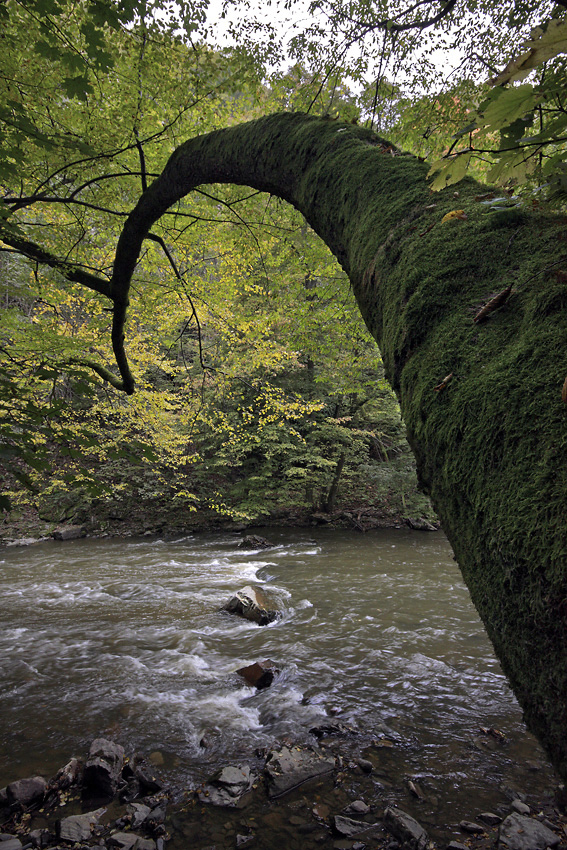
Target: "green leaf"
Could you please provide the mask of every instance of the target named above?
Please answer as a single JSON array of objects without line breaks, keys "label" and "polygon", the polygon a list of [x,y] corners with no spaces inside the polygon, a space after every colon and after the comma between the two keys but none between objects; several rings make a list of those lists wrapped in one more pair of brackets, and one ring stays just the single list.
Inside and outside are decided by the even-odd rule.
[{"label": "green leaf", "polygon": [[75,77],[68,77],[64,79],[62,84],[67,95],[71,98],[77,97],[77,99],[85,101],[88,95],[94,93],[94,90],[85,75],[80,75]]},{"label": "green leaf", "polygon": [[520,86],[504,89],[500,89],[493,95],[485,108],[480,108],[481,116],[479,122],[491,131],[497,130],[510,125],[533,110],[538,100],[538,96],[531,85],[525,84]]}]

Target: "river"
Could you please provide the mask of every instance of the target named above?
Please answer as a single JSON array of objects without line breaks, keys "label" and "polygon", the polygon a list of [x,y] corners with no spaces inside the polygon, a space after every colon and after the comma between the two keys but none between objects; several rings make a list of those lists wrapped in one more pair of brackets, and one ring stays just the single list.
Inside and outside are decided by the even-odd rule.
[{"label": "river", "polygon": [[[269,550],[249,551],[239,548],[240,534],[197,535],[176,539],[88,539],[6,549],[0,551],[2,615],[0,630],[0,785],[37,773],[51,775],[74,754],[83,755],[94,736],[112,737],[130,752],[160,753],[166,773],[179,785],[197,783],[228,762],[247,757],[278,739],[314,742],[308,731],[331,712],[359,731],[355,739],[358,752],[377,738],[394,744],[383,751],[381,781],[392,794],[403,792],[409,776],[426,788],[441,818],[465,816],[494,806],[494,801],[515,791],[546,793],[556,780],[541,749],[523,725],[521,712],[503,675],[443,535],[399,529],[379,530],[366,534],[325,529],[270,529],[263,532],[276,545]],[[284,618],[262,628],[218,611],[233,592],[249,583],[264,585],[280,600]],[[235,674],[238,667],[269,657],[281,671],[270,688],[256,693]],[[503,732],[505,743],[482,729]]]}]

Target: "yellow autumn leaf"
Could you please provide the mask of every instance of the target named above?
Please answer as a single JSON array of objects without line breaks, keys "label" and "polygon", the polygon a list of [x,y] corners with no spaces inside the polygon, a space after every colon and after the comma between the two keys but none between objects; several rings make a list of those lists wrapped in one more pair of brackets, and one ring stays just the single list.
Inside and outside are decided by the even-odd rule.
[{"label": "yellow autumn leaf", "polygon": [[468,215],[462,210],[453,210],[446,214],[442,219],[442,223],[454,220],[466,220]]}]

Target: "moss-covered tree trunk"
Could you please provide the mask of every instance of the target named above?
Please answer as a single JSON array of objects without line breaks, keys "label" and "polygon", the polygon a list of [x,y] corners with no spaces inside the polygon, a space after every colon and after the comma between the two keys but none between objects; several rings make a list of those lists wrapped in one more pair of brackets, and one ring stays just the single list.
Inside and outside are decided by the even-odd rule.
[{"label": "moss-covered tree trunk", "polygon": [[[201,183],[232,182],[271,192],[294,205],[329,246],[349,276],[363,316],[381,348],[388,377],[398,394],[423,487],[432,499],[500,661],[525,712],[527,724],[540,737],[560,772],[567,778],[567,406],[561,399],[567,369],[567,219],[533,210],[494,213],[477,197],[486,191],[470,180],[434,196],[426,186],[426,164],[397,151],[365,129],[297,114],[281,114],[191,140],[175,151],[159,179],[147,190],[127,222],[117,252],[113,289],[116,307],[115,338],[120,361],[122,324],[129,284],[143,239],[153,222],[188,191]],[[511,286],[507,301],[483,321],[473,321],[483,305]],[[442,218],[455,209],[463,210],[466,217]],[[126,389],[132,388],[125,368]]]}]

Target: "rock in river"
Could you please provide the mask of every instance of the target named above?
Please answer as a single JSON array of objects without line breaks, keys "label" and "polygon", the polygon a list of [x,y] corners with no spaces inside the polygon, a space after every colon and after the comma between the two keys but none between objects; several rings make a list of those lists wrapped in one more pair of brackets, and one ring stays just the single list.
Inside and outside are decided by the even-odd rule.
[{"label": "rock in river", "polygon": [[397,808],[389,807],[385,810],[384,817],[384,824],[386,828],[399,842],[404,847],[412,848],[410,850],[423,850],[427,846],[428,840],[427,832],[417,821],[408,814]]},{"label": "rock in river", "polygon": [[267,539],[259,535],[247,535],[238,544],[239,548],[256,549],[261,549],[272,548],[275,544],[270,543]]},{"label": "rock in river", "polygon": [[498,844],[499,850],[544,850],[549,847],[554,847],[561,843],[561,839],[545,825],[529,817],[513,813],[502,822],[499,828],[499,840]]},{"label": "rock in river", "polygon": [[273,798],[278,797],[310,779],[327,774],[333,771],[335,767],[335,759],[324,755],[317,748],[305,748],[284,746],[280,749],[271,751],[268,756],[265,769],[265,773],[267,782],[268,796]]},{"label": "rock in river", "polygon": [[282,617],[282,613],[269,605],[273,604],[262,589],[250,586],[246,586],[235,594],[224,606],[222,610],[236,614],[259,625],[266,625]]},{"label": "rock in river", "polygon": [[116,791],[121,775],[124,759],[124,751],[123,747],[109,740],[101,738],[94,740],[91,745],[83,776],[84,789],[94,797],[111,798]]},{"label": "rock in river", "polygon": [[255,778],[248,765],[226,766],[213,776],[209,781],[198,793],[199,801],[213,805],[228,807],[236,807],[240,800],[251,788]]},{"label": "rock in river", "polygon": [[241,668],[236,671],[238,675],[242,676],[248,684],[257,688],[262,689],[269,687],[273,680],[275,674],[279,672],[275,664],[270,659],[260,662],[255,662],[254,664]]}]

